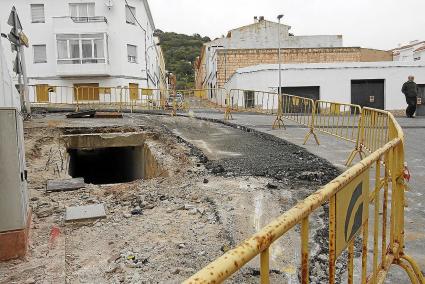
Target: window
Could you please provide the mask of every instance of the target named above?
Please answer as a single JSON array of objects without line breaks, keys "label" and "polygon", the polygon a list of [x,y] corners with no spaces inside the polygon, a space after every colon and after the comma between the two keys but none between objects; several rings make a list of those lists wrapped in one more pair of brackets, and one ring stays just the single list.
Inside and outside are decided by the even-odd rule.
[{"label": "window", "polygon": [[34,59],[34,63],[46,63],[47,61],[46,45],[33,45],[33,51]]},{"label": "window", "polygon": [[136,11],[135,7],[130,6],[126,5],[126,23],[127,23],[135,25],[136,23]]},{"label": "window", "polygon": [[95,15],[95,3],[71,3],[70,5],[69,3],[70,11],[70,16],[74,18],[81,18],[94,17]]},{"label": "window", "polygon": [[102,33],[97,34],[59,34],[56,36],[57,42],[57,59],[58,64],[76,64],[99,63],[106,63],[106,44],[106,35]]},{"label": "window", "polygon": [[128,62],[133,63],[137,63],[137,46],[128,44],[127,46],[128,58]]},{"label": "window", "polygon": [[45,22],[44,5],[45,4],[32,4],[30,5],[31,9],[31,15],[32,23],[43,23]]}]

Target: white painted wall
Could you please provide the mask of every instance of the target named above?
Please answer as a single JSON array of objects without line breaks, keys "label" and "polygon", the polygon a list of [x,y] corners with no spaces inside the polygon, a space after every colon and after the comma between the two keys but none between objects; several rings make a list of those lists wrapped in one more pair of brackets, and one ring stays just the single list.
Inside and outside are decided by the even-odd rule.
[{"label": "white painted wall", "polygon": [[[320,86],[320,99],[328,101],[347,103],[351,103],[351,80],[374,79],[385,79],[385,109],[402,109],[406,107],[405,97],[401,92],[401,88],[409,75],[415,75],[417,84],[425,84],[425,64],[421,62],[356,62],[354,63],[310,64],[286,64],[282,65],[282,77],[283,87],[309,86]],[[278,65],[258,65],[239,69],[225,85],[226,90],[237,89],[268,91],[277,92],[278,80]]]},{"label": "white painted wall", "polygon": [[[31,84],[49,84],[57,86],[71,86],[75,83],[98,83],[102,87],[128,86],[129,83],[138,83],[140,88],[156,88],[160,76],[158,54],[155,47],[155,41],[153,35],[155,27],[150,12],[149,7],[146,0],[127,0],[130,6],[136,7],[136,16],[139,22],[146,31],[146,33],[137,25],[127,24],[125,14],[125,1],[113,1],[113,6],[110,10],[105,4],[105,0],[70,0],[66,1],[60,0],[36,0],[32,1],[20,0],[2,0],[2,8],[0,12],[0,22],[3,27],[2,32],[8,33],[10,29],[6,23],[12,6],[16,7],[25,32],[30,41],[30,47],[25,50],[27,65],[28,77]],[[57,51],[55,33],[95,33],[104,31],[108,36],[108,63],[82,64],[67,66],[57,63]],[[103,16],[107,18],[107,23],[74,23],[71,19],[66,17],[70,16],[69,3],[79,3],[90,2],[95,3],[95,16]],[[45,18],[45,23],[31,23],[31,13],[30,4],[39,4],[44,4]],[[34,63],[33,52],[33,45],[46,44],[47,50],[47,63]],[[137,63],[129,63],[127,57],[127,44],[137,45]],[[5,48],[8,66],[11,68],[13,56],[9,48]],[[9,45],[6,39],[2,39],[3,43]],[[147,72],[151,80],[147,83]],[[148,50],[146,58],[144,52]],[[146,73],[146,59],[148,69]]]},{"label": "white painted wall", "polygon": [[[0,42],[0,98],[0,107],[14,107],[20,110],[20,100],[19,95],[12,81],[12,77],[8,68],[4,54],[4,49],[3,44],[4,43]],[[1,24],[0,27],[1,30]]]}]

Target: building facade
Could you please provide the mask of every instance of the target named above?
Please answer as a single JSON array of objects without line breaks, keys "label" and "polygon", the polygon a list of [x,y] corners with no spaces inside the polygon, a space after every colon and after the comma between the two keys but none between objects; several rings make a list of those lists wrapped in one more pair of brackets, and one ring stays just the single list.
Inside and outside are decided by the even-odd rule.
[{"label": "building facade", "polygon": [[278,63],[278,54],[279,38],[282,53],[281,62],[286,64],[291,63],[345,62],[378,61],[392,61],[392,53],[388,51],[375,50],[356,47],[343,47],[343,40],[342,35],[329,35],[295,36],[290,33],[291,26],[268,21],[261,17],[256,17],[253,24],[229,31],[226,37],[220,38],[205,44],[202,50],[201,55],[195,65],[196,88],[221,88],[237,69],[260,64],[271,64]]},{"label": "building facade", "polygon": [[[110,92],[110,88],[159,88],[165,71],[161,66],[162,54],[157,46],[158,43],[154,36],[155,26],[147,0],[127,0],[123,1],[109,0],[58,0],[31,1],[19,0],[15,1],[5,0],[2,4],[2,11],[0,15],[1,24],[6,28],[11,7],[15,6],[19,15],[23,30],[29,39],[30,45],[25,51],[26,62],[29,85],[44,86],[37,88],[35,92],[30,94],[30,99],[34,101],[42,101],[55,94],[44,94],[48,90],[55,93],[55,88],[50,88],[46,86],[64,86],[68,87],[89,86],[97,90],[90,100],[100,100]],[[5,57],[13,58],[9,47]]]},{"label": "building facade", "polygon": [[[420,92],[419,97],[425,98],[425,62],[399,62],[389,61],[387,62],[351,62],[296,64],[282,64],[282,93],[334,102],[360,104],[358,105],[381,109],[394,110],[404,109],[406,105],[405,97],[401,91],[403,83],[407,81],[408,75],[415,75]],[[236,89],[254,90],[277,93],[279,81],[279,70],[277,64],[269,64],[246,67],[237,70],[225,85],[226,90]],[[255,101],[250,104],[255,106],[264,102],[259,98],[252,97]],[[233,98],[233,102],[243,103],[244,98]],[[269,101],[277,103],[277,97]],[[250,95],[248,90],[246,95]]]},{"label": "building facade", "polygon": [[394,61],[425,61],[425,41],[421,41],[415,40],[415,41],[408,42],[410,43],[403,45],[399,44],[401,45],[399,47],[392,50],[394,58]]}]

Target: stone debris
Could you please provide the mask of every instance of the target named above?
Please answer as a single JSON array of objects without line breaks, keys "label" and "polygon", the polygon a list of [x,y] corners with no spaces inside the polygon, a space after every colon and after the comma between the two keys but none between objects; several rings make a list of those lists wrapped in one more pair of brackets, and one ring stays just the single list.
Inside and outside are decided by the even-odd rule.
[{"label": "stone debris", "polygon": [[73,179],[53,180],[49,180],[47,181],[46,190],[47,192],[51,192],[70,191],[77,190],[85,187],[85,183],[83,178],[73,178]]}]

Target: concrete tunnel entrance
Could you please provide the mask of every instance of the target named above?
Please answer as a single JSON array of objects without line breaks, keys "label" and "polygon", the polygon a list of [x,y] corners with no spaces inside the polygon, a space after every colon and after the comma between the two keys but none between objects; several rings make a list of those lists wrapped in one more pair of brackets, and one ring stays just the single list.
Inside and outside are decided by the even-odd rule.
[{"label": "concrete tunnel entrance", "polygon": [[85,149],[69,149],[68,154],[70,155],[69,168],[69,174],[73,177],[83,177],[86,183],[97,184],[107,184],[131,182],[135,180],[145,178],[143,166],[143,147],[139,146],[140,147],[115,147],[111,148]]},{"label": "concrete tunnel entrance", "polygon": [[69,159],[68,170],[69,175],[75,178],[84,178],[85,183],[98,184],[111,184],[131,182],[140,179],[148,179],[156,177],[164,173],[146,144],[144,135],[140,133],[97,133],[93,134],[69,135],[64,137],[67,145],[67,151]]}]

